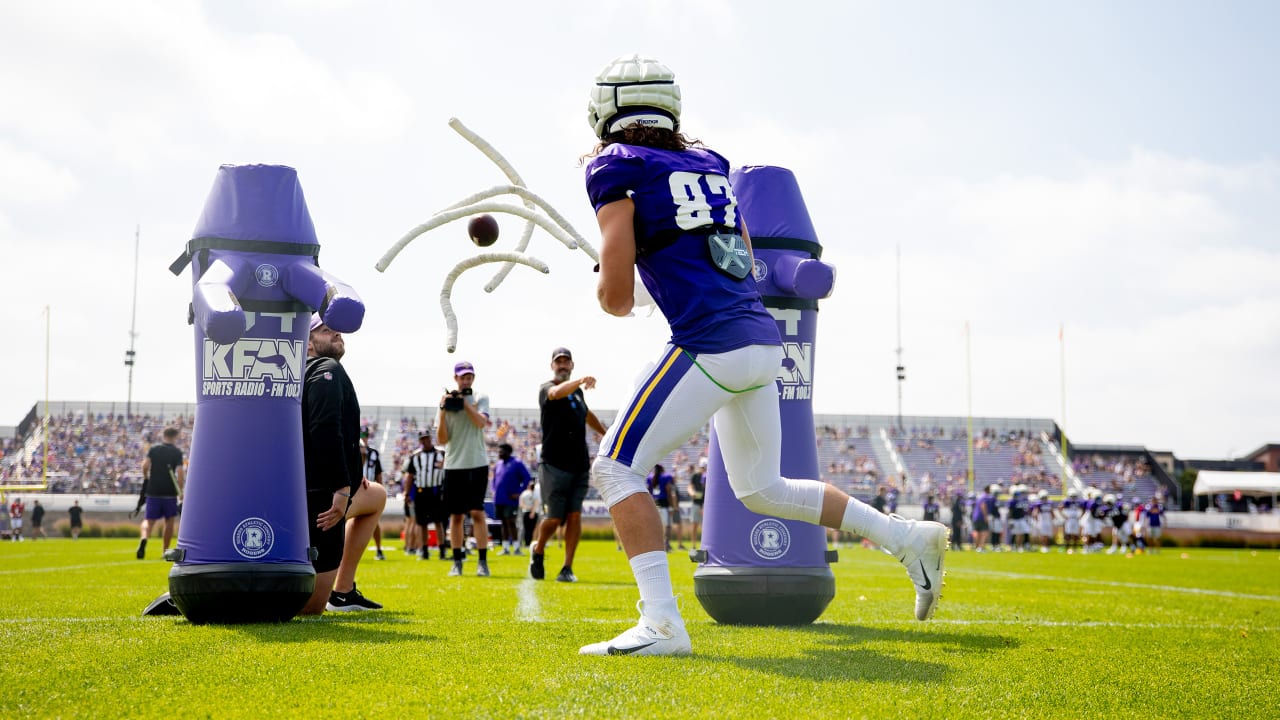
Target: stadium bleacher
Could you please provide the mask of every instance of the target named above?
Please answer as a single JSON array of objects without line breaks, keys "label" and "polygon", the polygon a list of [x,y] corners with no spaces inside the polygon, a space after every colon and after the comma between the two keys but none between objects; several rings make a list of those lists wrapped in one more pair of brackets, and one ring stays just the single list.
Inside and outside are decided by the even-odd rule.
[{"label": "stadium bleacher", "polygon": [[[881,484],[898,489],[905,504],[916,503],[931,491],[941,497],[967,489],[968,438],[966,418],[905,417],[900,430],[897,417],[868,415],[817,415],[815,439],[820,477],[857,497],[869,499]],[[166,425],[180,428],[179,446],[188,454],[195,405],[146,403],[134,405],[131,417],[124,417],[122,403],[61,402],[50,406],[49,493],[136,493],[141,485],[140,461]],[[974,454],[975,486],[1020,483],[1059,494],[1064,484],[1056,471],[1062,462],[1049,460],[1058,450],[1048,439],[1058,431],[1051,420],[974,418]],[[362,424],[369,429],[371,445],[381,453],[386,482],[397,481],[405,459],[418,445],[418,433],[435,419],[434,407],[373,406],[364,408]],[[1157,485],[1146,462],[1129,452],[1107,457],[1072,455],[1071,465],[1084,483],[1129,496],[1150,496]],[[537,469],[536,448],[541,439],[537,409],[495,409],[487,435],[495,457],[497,443],[508,442],[532,471]],[[0,476],[10,483],[39,476],[43,469],[43,436],[37,422],[21,437],[5,440],[0,461]],[[687,498],[688,467],[707,455],[708,428],[704,428],[662,462],[676,478],[683,497]],[[606,425],[614,421],[614,411],[597,412]],[[595,452],[595,437],[589,433],[588,443]]]},{"label": "stadium bleacher", "polygon": [[1112,453],[1094,452],[1082,452],[1073,454],[1071,459],[1073,468],[1085,485],[1096,488],[1105,493],[1111,493],[1127,498],[1149,499],[1159,490],[1160,484],[1154,474],[1145,449],[1132,446]]}]

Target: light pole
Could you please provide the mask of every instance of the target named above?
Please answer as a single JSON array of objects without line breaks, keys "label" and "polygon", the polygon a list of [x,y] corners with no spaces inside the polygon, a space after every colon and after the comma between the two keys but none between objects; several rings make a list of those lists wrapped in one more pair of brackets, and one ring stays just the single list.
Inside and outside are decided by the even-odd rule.
[{"label": "light pole", "polygon": [[137,336],[136,329],[136,315],[140,237],[140,225],[135,228],[135,266],[132,305],[131,327],[129,332],[130,344],[124,363],[128,370],[128,380],[126,418],[130,418],[132,414],[132,398],[133,370],[135,362],[135,341]]},{"label": "light pole", "polygon": [[902,344],[901,276],[901,251],[899,243],[897,250],[896,274],[897,278],[897,347],[896,351],[897,357],[896,371],[898,403],[897,422],[899,433],[904,432],[902,417],[902,407],[903,385],[905,378],[905,369],[902,358],[903,349]]}]

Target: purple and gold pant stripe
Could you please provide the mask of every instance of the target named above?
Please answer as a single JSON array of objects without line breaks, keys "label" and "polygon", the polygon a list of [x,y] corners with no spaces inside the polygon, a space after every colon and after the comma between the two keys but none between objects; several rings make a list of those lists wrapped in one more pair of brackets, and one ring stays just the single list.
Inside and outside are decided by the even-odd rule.
[{"label": "purple and gold pant stripe", "polygon": [[643,382],[629,405],[619,417],[621,428],[603,455],[629,466],[655,418],[676,386],[693,366],[693,360],[679,348],[674,346],[669,349],[656,368]]}]

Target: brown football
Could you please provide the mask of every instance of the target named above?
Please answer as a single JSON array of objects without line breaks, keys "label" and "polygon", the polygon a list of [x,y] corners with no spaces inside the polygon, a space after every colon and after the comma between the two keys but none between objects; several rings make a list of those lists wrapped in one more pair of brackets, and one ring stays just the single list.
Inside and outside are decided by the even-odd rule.
[{"label": "brown football", "polygon": [[472,218],[469,222],[467,227],[469,236],[473,243],[480,247],[487,247],[493,244],[499,237],[499,226],[496,220],[489,214],[482,214]]}]

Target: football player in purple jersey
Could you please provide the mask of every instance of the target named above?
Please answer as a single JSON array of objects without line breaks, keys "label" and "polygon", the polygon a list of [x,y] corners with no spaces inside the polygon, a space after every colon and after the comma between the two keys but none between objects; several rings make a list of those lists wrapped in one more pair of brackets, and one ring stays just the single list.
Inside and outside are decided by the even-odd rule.
[{"label": "football player in purple jersey", "polygon": [[1015,484],[1011,489],[1011,496],[1007,504],[1008,534],[1011,551],[1024,552],[1030,547],[1031,522],[1030,513],[1031,504],[1027,496],[1027,486],[1020,484]]},{"label": "football player in purple jersey", "polygon": [[1061,508],[1061,513],[1063,517],[1063,527],[1064,545],[1068,554],[1072,553],[1081,546],[1082,524],[1085,513],[1083,504],[1079,498],[1078,490],[1071,489],[1067,492]]},{"label": "football player in purple jersey", "polygon": [[1091,486],[1087,491],[1087,497],[1084,507],[1085,513],[1084,552],[1089,553],[1099,552],[1103,549],[1102,532],[1104,525],[1104,519],[1108,516],[1110,509],[1099,490]]},{"label": "football player in purple jersey", "polygon": [[1048,491],[1042,489],[1037,493],[1036,500],[1032,507],[1032,512],[1035,518],[1036,534],[1041,541],[1041,553],[1048,553],[1055,540],[1056,528],[1058,524],[1058,516],[1055,504],[1051,498]]},{"label": "football player in purple jersey", "polygon": [[1162,535],[1165,510],[1159,496],[1153,496],[1149,504],[1145,505],[1143,513],[1146,527],[1145,539],[1148,550],[1158,553]]},{"label": "football player in purple jersey", "polygon": [[635,55],[616,58],[597,75],[588,105],[589,122],[600,142],[585,160],[586,188],[602,234],[597,295],[602,308],[611,315],[628,316],[637,296],[635,273],[670,325],[671,339],[604,437],[592,469],[592,481],[607,504],[634,573],[641,598],[639,623],[613,639],[582,647],[581,654],[683,655],[691,652],[691,643],[672,591],[661,519],[644,482],[647,471],[713,418],[729,481],[736,496],[753,512],[859,533],[885,548],[904,564],[916,588],[916,618],[929,619],[940,595],[948,530],[944,525],[884,515],[819,480],[780,478],[781,426],[775,377],[784,358],[776,322],[762,303],[754,278],[750,237],[738,212],[727,159],[680,133],[681,94],[672,72],[658,61]]}]

